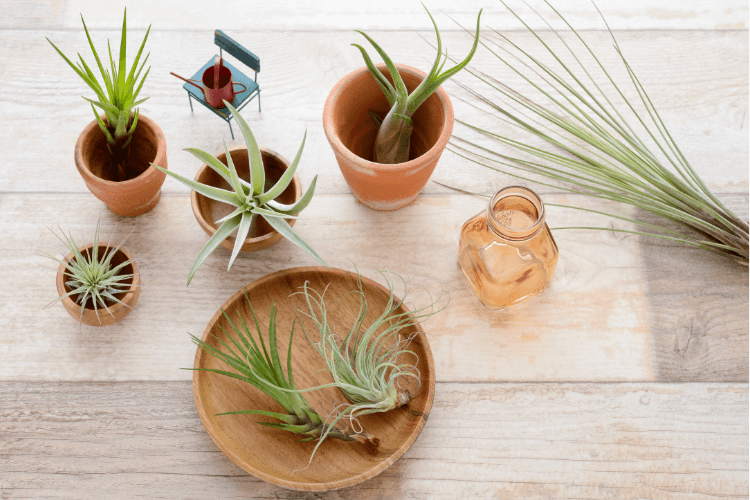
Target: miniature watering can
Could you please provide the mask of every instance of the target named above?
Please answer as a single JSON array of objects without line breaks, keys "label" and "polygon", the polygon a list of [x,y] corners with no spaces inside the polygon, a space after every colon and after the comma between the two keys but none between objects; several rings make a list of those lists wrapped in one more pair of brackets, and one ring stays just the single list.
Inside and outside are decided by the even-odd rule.
[{"label": "miniature watering can", "polygon": [[[224,108],[224,100],[231,103],[234,99],[236,93],[234,89],[235,84],[232,79],[232,75],[230,69],[224,66],[222,58],[217,55],[213,67],[208,67],[204,72],[202,76],[202,87],[192,80],[183,77],[172,72],[169,73],[197,87],[202,90],[206,101],[211,107],[218,108]],[[245,92],[248,89],[241,83],[236,83],[244,88],[239,93]]]}]

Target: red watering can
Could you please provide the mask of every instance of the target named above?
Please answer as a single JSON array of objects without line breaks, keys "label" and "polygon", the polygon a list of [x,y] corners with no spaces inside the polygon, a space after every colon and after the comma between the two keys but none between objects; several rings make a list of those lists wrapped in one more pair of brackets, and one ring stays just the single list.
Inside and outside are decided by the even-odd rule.
[{"label": "red watering can", "polygon": [[[202,90],[206,101],[211,107],[218,108],[225,108],[223,101],[233,102],[235,95],[234,84],[231,72],[227,67],[223,66],[223,59],[217,55],[214,66],[206,69],[202,76],[202,87],[192,80],[183,77],[172,72],[170,74],[193,85]],[[248,89],[241,83],[236,83],[244,88],[239,93],[245,92]]]}]

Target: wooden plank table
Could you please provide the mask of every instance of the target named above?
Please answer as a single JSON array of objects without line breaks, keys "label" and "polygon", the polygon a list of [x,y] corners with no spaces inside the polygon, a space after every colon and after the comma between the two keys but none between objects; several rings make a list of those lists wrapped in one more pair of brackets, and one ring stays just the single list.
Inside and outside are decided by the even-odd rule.
[{"label": "wooden plank table", "polygon": [[[191,114],[180,84],[168,71],[187,74],[215,51],[211,33],[218,27],[260,56],[263,112],[243,111],[260,144],[292,157],[306,128],[309,134],[300,169],[303,186],[319,175],[315,199],[295,228],[330,264],[377,278],[374,269],[396,270],[415,285],[444,286],[451,294],[450,308],[425,324],[436,360],[436,403],[426,427],[412,449],[382,475],[345,491],[312,495],[281,490],[244,473],[217,449],[202,427],[194,405],[189,371],[195,350],[186,333],[200,333],[219,306],[240,287],[264,275],[315,261],[289,242],[239,258],[227,273],[228,250],[216,250],[186,289],[186,274],[206,238],[191,214],[188,189],[168,178],[156,209],[132,220],[114,215],[87,191],[73,164],[73,145],[92,113],[80,96],[91,93],[46,42],[48,36],[67,54],[88,53],[78,14],[84,15],[96,45],[119,38],[122,3],[90,0],[0,0],[0,152],[0,309],[0,499],[41,498],[610,498],[622,499],[725,498],[748,497],[748,271],[725,260],[670,243],[613,232],[557,231],[560,259],[552,287],[537,298],[498,313],[483,309],[466,285],[455,261],[459,227],[487,202],[429,183],[416,202],[396,212],[373,212],[355,201],[342,178],[321,126],[322,106],[332,85],[363,62],[351,43],[362,42],[352,28],[369,31],[398,62],[427,68],[435,52],[418,36],[432,37],[428,19],[417,2],[255,2],[227,1],[212,10],[199,1],[130,2],[128,15],[129,43],[138,43],[148,25],[154,23],[147,46],[152,69],[142,93],[151,97],[140,110],[159,124],[166,135],[170,169],[192,178],[200,163],[182,149],[191,146],[218,153],[229,136],[226,125],[202,108]],[[706,183],[740,216],[748,218],[748,5],[738,0],[668,2],[600,0],[598,4],[670,130]],[[98,218],[106,232],[129,236],[128,247],[138,257],[144,287],[137,307],[125,320],[104,329],[79,326],[59,305],[41,309],[56,297],[53,271],[40,252],[63,252],[47,225],[90,236]],[[526,48],[535,44],[499,3],[430,1],[450,54],[466,53],[472,41],[441,10],[468,27],[484,6],[483,24],[502,31]],[[515,181],[445,152],[432,179],[487,195]],[[621,82],[626,77],[589,1],[556,2]],[[550,206],[549,226],[621,224]],[[601,210],[605,203],[530,185],[549,203],[569,202]],[[459,117],[477,119],[470,97],[452,81],[445,84]],[[472,64],[521,86],[481,49]],[[455,79],[470,84],[468,73]]]}]

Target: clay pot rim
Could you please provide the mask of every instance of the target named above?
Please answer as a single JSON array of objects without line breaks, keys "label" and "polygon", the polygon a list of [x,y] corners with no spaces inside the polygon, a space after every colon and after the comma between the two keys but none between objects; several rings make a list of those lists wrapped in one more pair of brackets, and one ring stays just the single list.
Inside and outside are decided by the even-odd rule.
[{"label": "clay pot rim", "polygon": [[[111,181],[103,179],[93,174],[87,167],[88,163],[83,158],[83,147],[84,139],[91,134],[94,130],[98,133],[102,133],[96,119],[90,122],[83,130],[79,136],[75,148],[74,155],[75,163],[79,172],[86,181],[106,186],[120,186],[124,187],[133,186],[143,181],[141,180],[148,175],[159,174],[161,173],[153,164],[162,166],[166,157],[166,152],[165,141],[163,132],[156,122],[144,115],[139,113],[137,127],[144,125],[151,128],[157,138],[157,149],[156,156],[149,167],[137,177],[124,181]],[[101,115],[100,118],[107,123],[106,115]]]},{"label": "clay pot rim", "polygon": [[[124,297],[120,299],[122,303],[119,302],[106,307],[115,317],[120,310],[133,308],[135,306],[131,302],[135,294],[140,291],[141,283],[139,269],[133,256],[125,247],[120,246],[117,250],[125,255],[126,260],[132,260],[131,264],[133,268],[133,281],[130,288],[126,293]],[[63,258],[57,270],[56,285],[60,297],[66,293],[64,281],[65,277],[64,273],[68,262],[74,258],[74,254],[71,252]],[[79,305],[69,296],[61,300],[65,305],[67,309],[75,309],[79,310],[84,307]],[[77,248],[80,253],[94,247],[94,243],[89,243]],[[103,246],[114,249],[117,245],[104,241],[99,241],[99,247]],[[98,314],[111,314],[105,311]],[[80,323],[80,314],[76,318]],[[90,309],[91,313],[95,313],[93,309]]]},{"label": "clay pot rim", "polygon": [[[410,170],[417,168],[428,162],[435,160],[440,156],[452,133],[452,125],[454,113],[451,101],[447,93],[441,85],[433,94],[438,96],[445,112],[445,119],[442,125],[442,129],[437,141],[428,151],[416,158],[400,164],[382,164],[367,160],[355,154],[345,146],[334,129],[335,118],[333,114],[334,104],[344,89],[350,85],[352,81],[363,73],[369,73],[368,67],[363,66],[347,74],[333,87],[325,103],[323,117],[324,132],[334,148],[335,152],[341,154],[350,161],[375,170],[391,171]],[[423,79],[428,75],[417,68],[402,64],[394,64],[399,72],[408,72]],[[376,65],[377,69],[388,72],[386,65],[381,63]]]},{"label": "clay pot rim", "polygon": [[[203,230],[213,236],[217,230],[206,218],[200,210],[198,206],[198,194],[195,190],[191,190],[191,205],[194,216]],[[264,147],[259,147],[262,156],[266,155],[275,157],[289,169],[290,162],[283,156],[271,149]],[[279,233],[275,230],[255,238],[246,238],[242,245],[249,244],[262,243]],[[301,181],[296,171],[290,185],[294,186],[295,203],[301,199],[302,195],[302,188]],[[198,170],[194,178],[197,183],[203,173],[208,169],[213,169],[204,163]],[[247,150],[247,147],[238,145],[228,148],[230,153],[236,151]],[[290,226],[294,224],[295,219],[288,219]],[[213,156],[219,157],[226,154],[223,151],[219,154]],[[211,200],[216,203],[223,203],[221,201]],[[231,236],[226,239],[234,239]]]}]

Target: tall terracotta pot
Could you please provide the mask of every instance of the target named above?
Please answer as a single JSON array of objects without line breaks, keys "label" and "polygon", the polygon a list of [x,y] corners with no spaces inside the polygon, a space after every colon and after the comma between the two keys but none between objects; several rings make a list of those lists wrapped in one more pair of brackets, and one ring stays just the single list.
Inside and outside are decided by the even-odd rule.
[{"label": "tall terracotta pot", "polygon": [[153,163],[167,169],[167,159],[166,140],[160,127],[152,120],[141,114],[131,141],[124,171],[129,174],[127,180],[117,181],[117,167],[112,160],[105,137],[95,120],[88,124],[79,137],[75,149],[75,162],[79,172],[92,194],[105,203],[110,210],[119,215],[131,217],[146,213],[154,207],[160,198],[160,189],[167,175],[149,164]]},{"label": "tall terracotta pot", "polygon": [[[365,66],[350,73],[337,83],[329,94],[323,113],[324,130],[334,152],[341,171],[355,197],[368,207],[378,210],[393,210],[403,207],[415,199],[429,179],[451,135],[454,121],[454,114],[451,101],[442,86],[428,98],[412,116],[414,125],[408,162],[390,165],[372,162],[377,126],[368,111],[372,110],[383,118],[390,108],[385,96]],[[409,92],[413,91],[426,76],[424,72],[406,65],[396,65]],[[381,64],[377,68],[392,82],[390,75],[385,66]]]}]

